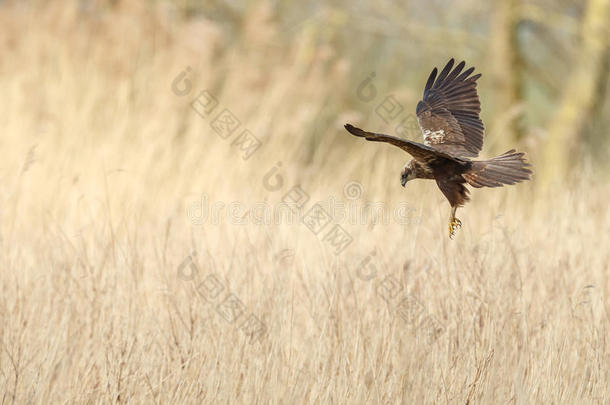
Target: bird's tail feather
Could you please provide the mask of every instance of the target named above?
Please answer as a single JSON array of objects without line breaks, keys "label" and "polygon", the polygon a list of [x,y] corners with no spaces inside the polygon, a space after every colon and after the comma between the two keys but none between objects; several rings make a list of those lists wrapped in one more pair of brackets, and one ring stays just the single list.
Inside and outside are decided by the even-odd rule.
[{"label": "bird's tail feather", "polygon": [[530,164],[526,161],[524,153],[518,153],[513,149],[501,155],[486,161],[477,161],[473,162],[471,169],[462,175],[465,180],[473,187],[497,187],[505,185],[511,185],[526,180],[530,179],[532,172],[529,168]]}]

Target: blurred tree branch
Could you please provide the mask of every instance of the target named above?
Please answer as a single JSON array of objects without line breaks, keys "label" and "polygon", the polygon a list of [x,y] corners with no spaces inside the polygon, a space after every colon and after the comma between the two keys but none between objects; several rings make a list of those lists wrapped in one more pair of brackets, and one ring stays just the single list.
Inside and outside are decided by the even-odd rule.
[{"label": "blurred tree branch", "polygon": [[544,8],[538,5],[532,4],[520,4],[518,13],[521,20],[526,21],[526,20],[534,22],[538,25],[545,26],[556,29],[560,29],[572,35],[578,35],[579,27],[576,19],[567,15],[551,11],[546,7]]},{"label": "blurred tree branch", "polygon": [[[497,98],[496,109],[501,112],[507,112],[514,111],[522,102],[522,74],[523,70],[521,60],[517,35],[518,26],[520,21],[519,10],[519,0],[501,0],[496,2],[492,18],[491,37],[492,75],[495,86],[498,90],[495,94]],[[522,127],[520,123],[522,114],[520,112],[511,114],[511,119],[507,119],[507,124],[503,131],[508,133],[501,138],[511,143],[522,138]]]},{"label": "blurred tree branch", "polygon": [[589,0],[585,12],[582,22],[581,35],[581,46],[576,65],[573,69],[564,89],[563,95],[554,118],[549,125],[547,145],[545,149],[542,170],[542,181],[547,185],[557,179],[562,179],[566,174],[570,158],[569,151],[574,148],[585,124],[590,118],[600,92],[595,90],[604,83],[604,59],[607,53],[608,43],[608,31],[607,27],[610,22],[610,0]]}]

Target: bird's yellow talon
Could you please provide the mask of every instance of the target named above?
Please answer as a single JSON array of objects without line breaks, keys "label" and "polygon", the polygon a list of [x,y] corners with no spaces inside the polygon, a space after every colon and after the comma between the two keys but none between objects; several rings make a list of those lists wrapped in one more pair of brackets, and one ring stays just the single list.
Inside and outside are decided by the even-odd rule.
[{"label": "bird's yellow talon", "polygon": [[449,236],[452,240],[458,230],[462,227],[462,224],[460,220],[456,218],[452,218],[454,219],[450,221],[449,226]]}]

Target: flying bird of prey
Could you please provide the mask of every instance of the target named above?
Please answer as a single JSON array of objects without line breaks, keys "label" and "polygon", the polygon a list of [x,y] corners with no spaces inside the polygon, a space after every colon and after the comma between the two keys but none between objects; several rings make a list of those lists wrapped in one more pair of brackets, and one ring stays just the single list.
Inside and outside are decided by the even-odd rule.
[{"label": "flying bird of prey", "polygon": [[423,144],[384,134],[368,132],[349,124],[345,125],[346,130],[352,134],[370,141],[390,143],[409,153],[414,159],[406,163],[401,173],[401,183],[403,188],[408,181],[418,178],[434,180],[451,205],[451,215],[449,223],[449,235],[451,239],[461,226],[461,221],[455,217],[457,208],[464,205],[469,199],[465,183],[477,188],[510,185],[529,179],[532,173],[523,153],[518,153],[513,149],[489,160],[474,161],[470,159],[477,157],[483,145],[484,127],[479,115],[481,109],[476,87],[476,82],[482,74],[471,75],[474,71],[474,66],[464,71],[465,64],[464,60],[453,69],[455,60],[451,59],[437,77],[437,67],[433,69],[426,83],[422,100],[417,104],[416,113],[423,137]]}]

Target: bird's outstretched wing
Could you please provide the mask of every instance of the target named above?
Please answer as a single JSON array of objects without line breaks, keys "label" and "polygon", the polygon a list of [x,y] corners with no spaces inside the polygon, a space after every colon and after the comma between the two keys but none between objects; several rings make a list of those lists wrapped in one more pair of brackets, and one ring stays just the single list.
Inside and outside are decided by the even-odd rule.
[{"label": "bird's outstretched wing", "polygon": [[345,124],[345,129],[352,134],[358,137],[363,137],[369,141],[389,143],[400,148],[410,154],[415,159],[423,163],[429,164],[435,161],[442,160],[451,160],[453,161],[460,160],[448,154],[426,145],[396,137],[384,134],[369,132],[353,126],[349,124]]},{"label": "bird's outstretched wing", "polygon": [[483,144],[484,126],[479,116],[480,110],[480,104],[476,88],[476,81],[481,75],[470,76],[475,69],[472,67],[462,72],[466,62],[459,63],[452,71],[455,60],[451,59],[436,78],[437,68],[433,69],[427,81],[422,100],[417,104],[416,112],[423,136],[425,145],[457,157],[476,157],[481,149]]}]

